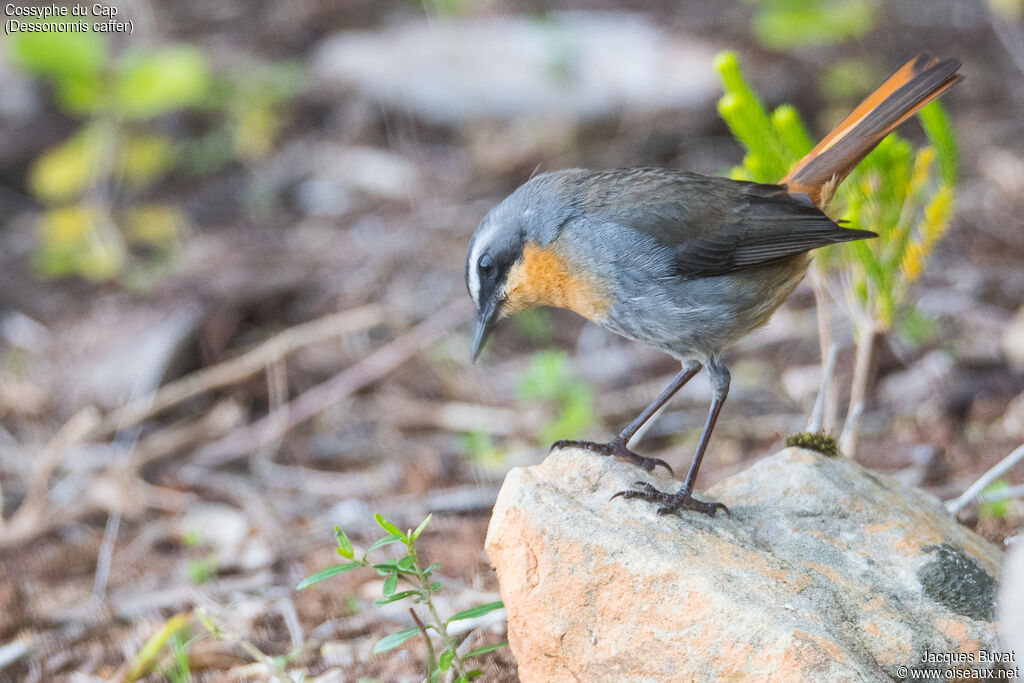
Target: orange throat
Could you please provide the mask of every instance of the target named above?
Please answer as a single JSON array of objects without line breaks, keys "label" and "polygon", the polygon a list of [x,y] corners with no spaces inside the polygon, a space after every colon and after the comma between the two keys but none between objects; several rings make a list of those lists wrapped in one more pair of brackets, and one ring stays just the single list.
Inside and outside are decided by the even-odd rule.
[{"label": "orange throat", "polygon": [[572,266],[556,249],[540,247],[534,244],[524,246],[522,258],[511,267],[506,280],[504,313],[511,314],[522,310],[539,306],[553,306],[567,309],[596,322],[603,321],[612,302],[606,291],[607,287],[595,277]]}]

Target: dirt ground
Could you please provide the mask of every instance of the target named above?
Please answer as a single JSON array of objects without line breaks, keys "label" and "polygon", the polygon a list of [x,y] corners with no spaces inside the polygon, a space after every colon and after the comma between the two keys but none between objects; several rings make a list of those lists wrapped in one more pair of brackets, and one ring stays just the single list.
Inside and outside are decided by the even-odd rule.
[{"label": "dirt ground", "polygon": [[[423,25],[445,30],[434,4],[314,0],[277,4],[226,1],[145,7],[144,41],[195,43],[220,67],[293,59],[310,73],[308,85],[282,109],[282,125],[266,154],[201,176],[172,175],[147,192],[184,208],[191,224],[168,261],[155,266],[140,254],[141,280],[40,279],[32,267],[40,206],[26,187],[29,162],[79,125],[56,105],[48,90],[7,64],[0,72],[1,97],[30,93],[0,116],[0,681],[123,680],[132,659],[170,617],[201,608],[223,628],[216,638],[193,618],[187,663],[195,681],[266,680],[269,669],[241,641],[279,662],[298,681],[421,680],[424,654],[418,638],[387,654],[371,653],[380,637],[413,625],[406,607],[375,608],[383,580],[372,572],[355,571],[296,592],[299,580],[338,561],[332,529],[339,524],[360,548],[380,537],[374,511],[407,529],[434,513],[420,544],[425,563],[442,562],[439,608],[448,614],[500,598],[483,546],[491,506],[507,468],[540,462],[549,446],[542,436],[567,408],[561,398],[534,398],[522,387],[524,376],[582,385],[589,398],[578,436],[606,439],[643,408],[677,370],[674,360],[610,335],[564,311],[546,311],[503,326],[478,364],[469,363],[473,309],[462,282],[466,243],[484,213],[538,169],[662,165],[722,174],[743,154],[716,113],[714,89],[691,102],[552,111],[511,96],[513,113],[468,114],[455,107],[423,108],[447,83],[428,81],[424,96],[336,78],[329,43],[345,30],[392,39],[370,64],[402,63],[396,27]],[[700,2],[614,4],[667,35],[708,52],[736,49],[752,82],[769,104],[792,102],[820,134],[865,91],[824,96],[818,78],[827,66],[860,59],[879,77],[919,50],[961,58],[966,79],[943,98],[959,138],[961,165],[954,219],[908,296],[930,320],[930,332],[912,344],[895,332],[880,341],[857,459],[950,500],[1024,440],[1024,27],[979,3],[878,1],[876,26],[860,38],[783,53],[760,47],[751,35],[752,4]],[[786,435],[802,430],[817,394],[819,354],[814,297],[805,283],[768,325],[729,353],[735,383],[697,485],[703,489],[780,447]],[[646,434],[639,449],[685,471],[710,395],[699,377]],[[964,509],[963,522],[999,543],[1019,530],[1023,510],[1017,498],[995,518]],[[851,327],[845,305],[835,300],[838,386],[847,387],[854,367]],[[518,681],[506,647],[480,659],[485,680]],[[454,21],[496,21],[518,12],[513,2],[468,6]],[[474,648],[505,639],[502,612],[471,623]],[[533,2],[530,11],[609,11],[612,3],[577,2],[568,7]],[[543,347],[568,351],[546,375],[536,352]],[[199,125],[191,117],[172,115],[158,125],[175,133]],[[172,680],[168,653],[148,680]],[[920,127],[911,122],[900,133],[920,143]],[[1018,469],[1005,479],[1024,484]]]}]

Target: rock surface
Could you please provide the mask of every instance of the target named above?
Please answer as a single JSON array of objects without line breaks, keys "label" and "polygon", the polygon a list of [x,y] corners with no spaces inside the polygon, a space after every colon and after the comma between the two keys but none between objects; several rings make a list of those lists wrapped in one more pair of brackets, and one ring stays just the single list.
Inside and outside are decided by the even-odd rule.
[{"label": "rock surface", "polygon": [[1024,658],[1024,612],[1021,608],[1024,604],[1024,543],[1018,541],[1007,551],[1003,569],[1003,578],[999,596],[1000,640],[1005,651],[1018,653]]},{"label": "rock surface", "polygon": [[399,108],[432,123],[461,125],[474,120],[560,115],[587,120],[620,112],[692,107],[709,103],[720,91],[712,66],[715,49],[695,37],[665,30],[638,14],[619,12],[549,13],[543,22],[527,16],[443,19],[393,26],[381,31],[345,31],[325,41],[318,51],[314,73],[322,86],[354,87],[389,107]]},{"label": "rock surface", "polygon": [[974,653],[998,650],[994,611],[1000,551],[955,522],[935,498],[842,458],[829,458],[810,451],[789,448],[714,486],[704,497],[727,504],[733,515],[712,518],[689,512],[659,518],[651,504],[609,498],[639,479],[673,491],[679,482],[646,474],[631,465],[576,450],[554,451],[541,465],[511,470],[501,490],[488,531],[486,550],[497,572],[508,615],[509,640],[523,681],[866,681],[903,679],[900,666],[920,667],[923,653]]}]

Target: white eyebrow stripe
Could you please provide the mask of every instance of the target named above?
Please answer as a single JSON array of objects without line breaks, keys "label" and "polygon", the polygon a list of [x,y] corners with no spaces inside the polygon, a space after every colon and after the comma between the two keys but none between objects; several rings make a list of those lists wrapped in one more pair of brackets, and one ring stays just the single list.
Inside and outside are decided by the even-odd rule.
[{"label": "white eyebrow stripe", "polygon": [[480,256],[486,245],[490,242],[495,231],[495,226],[493,222],[487,222],[478,229],[478,234],[474,236],[472,249],[469,256],[468,270],[469,288],[471,296],[479,310],[480,305],[480,286],[478,264]]},{"label": "white eyebrow stripe", "polygon": [[470,254],[468,268],[469,291],[475,305],[479,310],[479,290],[480,286],[478,272],[476,265],[478,260],[479,242],[476,242]]}]

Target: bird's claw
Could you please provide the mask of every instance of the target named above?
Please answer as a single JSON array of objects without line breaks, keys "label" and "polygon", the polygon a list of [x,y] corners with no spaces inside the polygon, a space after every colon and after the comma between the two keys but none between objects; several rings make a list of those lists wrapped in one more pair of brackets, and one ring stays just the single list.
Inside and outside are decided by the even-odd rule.
[{"label": "bird's claw", "polygon": [[657,510],[658,515],[672,514],[680,509],[686,509],[714,516],[718,509],[724,510],[727,515],[731,516],[731,512],[724,504],[717,502],[705,502],[693,498],[692,491],[684,488],[674,494],[665,493],[647,482],[634,482],[635,489],[626,490],[615,493],[611,498],[622,497],[626,499],[638,499],[653,503],[660,504]]},{"label": "bird's claw", "polygon": [[577,448],[597,453],[602,455],[618,457],[631,463],[648,472],[652,471],[657,466],[662,466],[674,477],[674,471],[663,459],[642,456],[628,449],[619,438],[607,443],[600,443],[588,441],[572,440],[563,440],[557,441],[551,446],[551,450],[566,448]]}]

